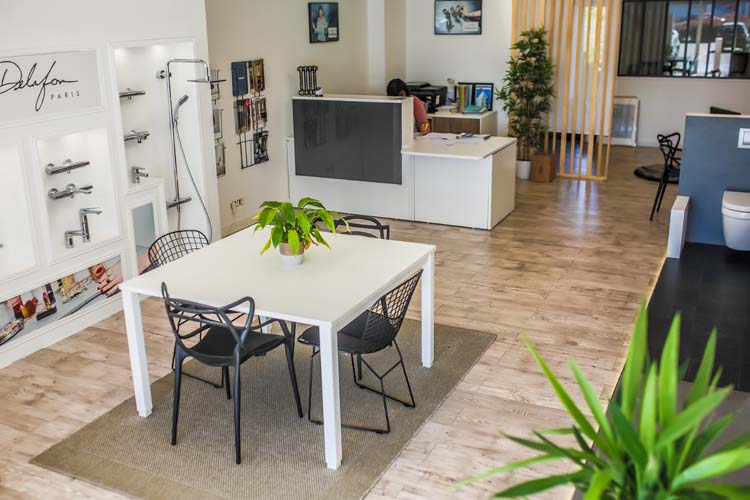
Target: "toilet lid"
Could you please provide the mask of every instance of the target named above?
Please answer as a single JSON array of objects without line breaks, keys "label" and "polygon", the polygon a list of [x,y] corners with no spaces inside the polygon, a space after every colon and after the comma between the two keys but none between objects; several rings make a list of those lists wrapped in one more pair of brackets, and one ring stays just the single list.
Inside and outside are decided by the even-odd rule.
[{"label": "toilet lid", "polygon": [[750,212],[750,193],[725,191],[723,197],[723,207],[732,210],[740,212]]}]

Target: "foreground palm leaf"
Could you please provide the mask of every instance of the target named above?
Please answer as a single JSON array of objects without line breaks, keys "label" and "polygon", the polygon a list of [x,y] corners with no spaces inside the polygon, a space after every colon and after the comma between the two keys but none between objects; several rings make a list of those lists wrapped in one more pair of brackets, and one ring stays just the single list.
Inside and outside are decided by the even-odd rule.
[{"label": "foreground palm leaf", "polygon": [[[717,332],[712,332],[695,380],[683,405],[678,402],[680,316],[676,314],[659,362],[649,362],[647,348],[647,313],[644,305],[639,313],[623,372],[620,389],[605,411],[590,384],[574,361],[570,364],[588,409],[580,409],[528,340],[528,347],[574,422],[571,428],[537,433],[530,439],[507,436],[515,442],[540,453],[534,457],[502,466],[459,483],[463,485],[495,475],[549,461],[568,460],[575,468],[570,473],[539,478],[516,485],[495,494],[496,498],[525,497],[563,485],[573,485],[585,494],[585,500],[612,499],[642,500],[693,499],[750,499],[750,487],[714,482],[720,478],[739,469],[750,469],[750,435],[744,434],[719,447],[711,447],[734,419],[734,414],[715,419],[715,411],[731,391],[731,387],[717,389],[719,374],[713,372]],[[578,448],[569,448],[555,443],[550,437],[564,434],[575,436]],[[592,420],[585,416],[586,411],[594,416]]]}]

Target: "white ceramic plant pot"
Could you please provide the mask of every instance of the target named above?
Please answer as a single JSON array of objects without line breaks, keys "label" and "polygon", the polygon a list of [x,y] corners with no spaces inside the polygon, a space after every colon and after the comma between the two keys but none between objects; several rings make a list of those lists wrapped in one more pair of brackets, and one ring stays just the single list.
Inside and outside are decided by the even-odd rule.
[{"label": "white ceramic plant pot", "polygon": [[530,178],[531,166],[531,161],[521,160],[516,160],[516,176],[518,179],[527,180]]},{"label": "white ceramic plant pot", "polygon": [[303,263],[304,253],[304,248],[302,247],[299,248],[299,253],[296,255],[293,254],[290,247],[289,247],[288,243],[280,243],[279,248],[280,256],[283,264],[287,266],[298,266]]}]

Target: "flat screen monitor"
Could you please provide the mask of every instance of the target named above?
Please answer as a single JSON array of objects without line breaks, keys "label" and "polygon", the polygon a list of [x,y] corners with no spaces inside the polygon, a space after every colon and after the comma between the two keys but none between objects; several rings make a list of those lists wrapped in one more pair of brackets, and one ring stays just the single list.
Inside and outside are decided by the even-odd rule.
[{"label": "flat screen monitor", "polygon": [[293,99],[293,108],[296,175],[392,184],[402,184],[401,148],[402,144],[402,102],[371,102],[319,99]]}]

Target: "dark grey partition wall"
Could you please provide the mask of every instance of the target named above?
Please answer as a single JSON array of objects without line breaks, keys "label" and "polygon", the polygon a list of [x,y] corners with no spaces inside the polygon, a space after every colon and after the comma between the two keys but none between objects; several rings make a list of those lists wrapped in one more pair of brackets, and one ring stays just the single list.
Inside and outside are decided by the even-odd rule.
[{"label": "dark grey partition wall", "polygon": [[733,117],[714,115],[712,116],[686,116],[683,156],[679,185],[679,195],[690,196],[686,241],[700,243],[723,245],[724,241],[722,225],[722,197],[725,190],[746,192],[750,191],[750,149],[738,149],[739,128],[750,128],[750,117]]},{"label": "dark grey partition wall", "polygon": [[373,182],[395,184],[402,184],[402,166],[401,162],[402,132],[401,102],[372,102],[314,99],[293,99],[293,110],[296,175]]}]

